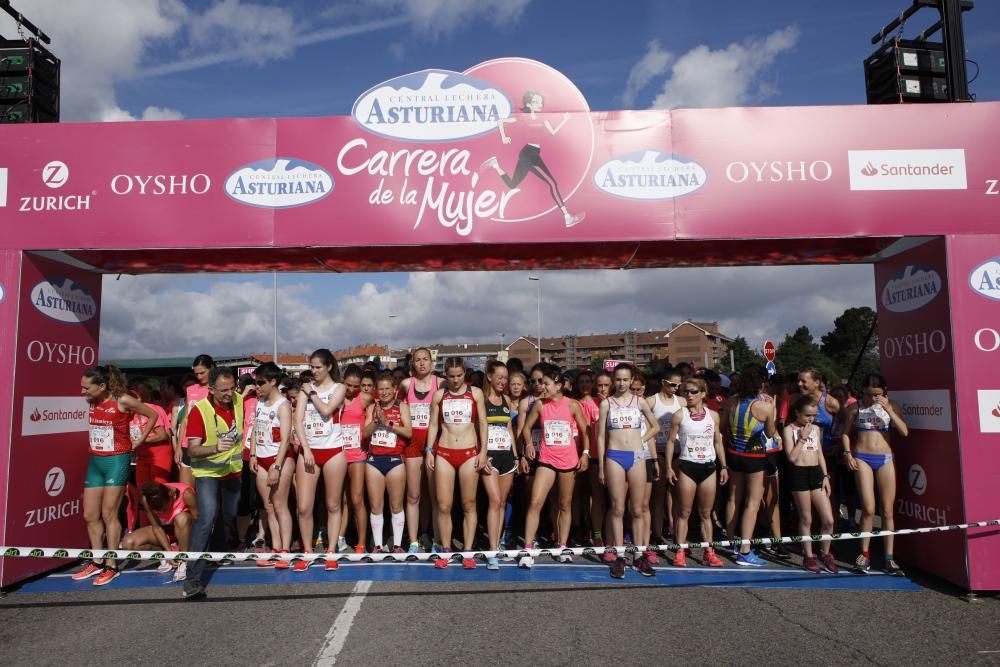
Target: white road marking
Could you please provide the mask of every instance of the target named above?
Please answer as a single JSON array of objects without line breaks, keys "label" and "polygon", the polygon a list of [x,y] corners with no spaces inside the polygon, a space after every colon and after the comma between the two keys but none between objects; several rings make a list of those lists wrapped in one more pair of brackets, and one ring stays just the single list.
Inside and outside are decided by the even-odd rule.
[{"label": "white road marking", "polygon": [[337,657],[344,646],[356,615],[360,609],[363,601],[372,584],[372,580],[363,580],[357,582],[351,593],[327,634],[323,645],[314,663],[314,667],[328,667],[336,664]]}]

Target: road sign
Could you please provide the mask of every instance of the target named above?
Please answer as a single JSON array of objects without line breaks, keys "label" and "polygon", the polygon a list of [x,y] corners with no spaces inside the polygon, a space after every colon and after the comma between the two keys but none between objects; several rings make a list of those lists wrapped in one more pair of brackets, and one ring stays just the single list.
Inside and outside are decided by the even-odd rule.
[{"label": "road sign", "polygon": [[770,340],[764,342],[763,351],[765,359],[769,362],[773,362],[775,358],[776,348],[774,342]]},{"label": "road sign", "polygon": [[776,375],[776,367],[774,361],[768,361],[766,365],[766,370],[769,377]]}]

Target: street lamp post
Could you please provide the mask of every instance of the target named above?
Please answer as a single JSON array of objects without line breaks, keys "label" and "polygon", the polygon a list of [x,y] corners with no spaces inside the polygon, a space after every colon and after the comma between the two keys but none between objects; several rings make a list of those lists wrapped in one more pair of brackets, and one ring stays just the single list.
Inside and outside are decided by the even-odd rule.
[{"label": "street lamp post", "polygon": [[[397,315],[393,314],[388,315],[390,330],[387,335],[388,341],[387,347],[388,347],[387,355],[389,358],[393,358],[392,351],[392,340],[391,327],[393,319],[397,318]],[[388,369],[388,360],[385,365]]]},{"label": "street lamp post", "polygon": [[542,359],[541,336],[541,320],[540,297],[540,288],[541,278],[536,276],[529,276],[527,280],[536,282],[536,296],[537,318],[537,346],[538,362],[540,363]]}]

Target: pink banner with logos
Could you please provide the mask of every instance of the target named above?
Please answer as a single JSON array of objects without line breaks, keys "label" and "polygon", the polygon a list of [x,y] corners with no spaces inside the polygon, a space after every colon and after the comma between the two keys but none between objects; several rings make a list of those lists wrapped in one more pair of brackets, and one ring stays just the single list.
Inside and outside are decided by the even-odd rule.
[{"label": "pink banner with logos", "polygon": [[[13,373],[4,374],[13,388],[13,408],[10,412],[10,438],[0,438],[0,442],[9,442],[9,486],[6,505],[4,544],[38,546],[89,546],[82,510],[82,492],[87,463],[88,407],[80,393],[81,374],[97,362],[102,276],[25,253],[19,262],[20,286],[4,297],[17,305],[16,323],[18,327],[4,327],[3,335],[15,342]],[[7,585],[56,566],[60,561],[6,557],[0,564],[0,585]]]},{"label": "pink banner with logos", "polygon": [[[951,236],[947,238],[949,277],[953,329],[956,340],[955,362],[959,420],[957,426],[962,445],[962,470],[966,513],[971,521],[1000,517],[1000,236]],[[968,553],[971,590],[1000,590],[1000,560],[996,557],[1000,546],[1000,534],[994,529],[975,529],[968,533]]]},{"label": "pink banner with logos", "polygon": [[[21,251],[0,250],[0,320],[4,325],[0,327],[0,472],[0,507],[5,507],[8,489],[7,475],[10,449],[9,433],[11,428],[14,381],[14,364],[17,329],[9,324],[17,321]],[[0,511],[0,543],[7,544],[5,537],[7,524],[5,515]],[[2,581],[3,562],[0,558],[0,581]]]},{"label": "pink banner with logos", "polygon": [[[914,528],[962,523],[965,519],[963,492],[962,450],[955,422],[955,408],[952,330],[949,303],[949,279],[943,239],[935,239],[875,264],[875,283],[877,298],[879,348],[882,372],[886,380],[888,396],[900,406],[909,430],[908,438],[892,433],[892,447],[895,454],[896,500],[893,510],[896,528]],[[964,587],[969,586],[965,535],[957,530],[944,533],[897,538],[895,553],[901,562],[918,567]]]},{"label": "pink banner with logos", "polygon": [[[827,107],[592,112],[580,90],[561,73],[533,60],[506,58],[478,64],[463,72],[427,70],[385,81],[360,94],[349,117],[0,126],[0,199],[5,227],[0,247],[44,249],[229,248],[325,246],[347,247],[770,238],[798,238],[987,233],[995,204],[988,193],[997,189],[994,146],[1000,145],[1000,104]],[[813,247],[802,245],[802,260],[819,260]]]}]

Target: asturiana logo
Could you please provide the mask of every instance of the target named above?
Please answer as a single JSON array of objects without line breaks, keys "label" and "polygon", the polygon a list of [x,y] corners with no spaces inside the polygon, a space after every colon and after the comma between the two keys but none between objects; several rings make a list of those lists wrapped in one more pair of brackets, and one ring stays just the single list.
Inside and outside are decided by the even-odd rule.
[{"label": "asturiana logo", "polygon": [[460,73],[445,70],[429,69],[391,79],[368,90],[357,99],[352,110],[353,119],[369,132],[389,138],[420,142],[452,141],[479,136],[496,130],[500,119],[509,118],[513,110],[511,101],[505,93],[486,82]]},{"label": "asturiana logo", "polygon": [[677,198],[694,192],[703,186],[707,180],[707,172],[699,163],[680,156],[655,150],[642,150],[615,157],[601,165],[594,173],[594,183],[600,190],[618,197],[640,200],[659,200]]},{"label": "asturiana logo", "polygon": [[67,323],[82,323],[91,319],[97,314],[97,305],[95,299],[83,286],[68,278],[56,278],[41,281],[32,288],[30,295],[31,302],[38,311],[55,320]]},{"label": "asturiana logo", "polygon": [[980,294],[988,298],[996,300],[1000,300],[1000,257],[995,257],[979,265],[971,272],[969,280],[971,288]]},{"label": "asturiana logo", "polygon": [[275,158],[252,163],[239,168],[228,177],[225,184],[225,190],[228,196],[235,200],[248,205],[267,208],[283,208],[299,206],[319,201],[330,194],[334,187],[333,177],[324,169],[314,164],[293,158]]},{"label": "asturiana logo", "polygon": [[891,277],[882,289],[881,298],[883,306],[889,311],[899,313],[915,311],[930,303],[940,292],[942,288],[942,280],[937,271],[930,267],[919,265],[907,265]]}]

